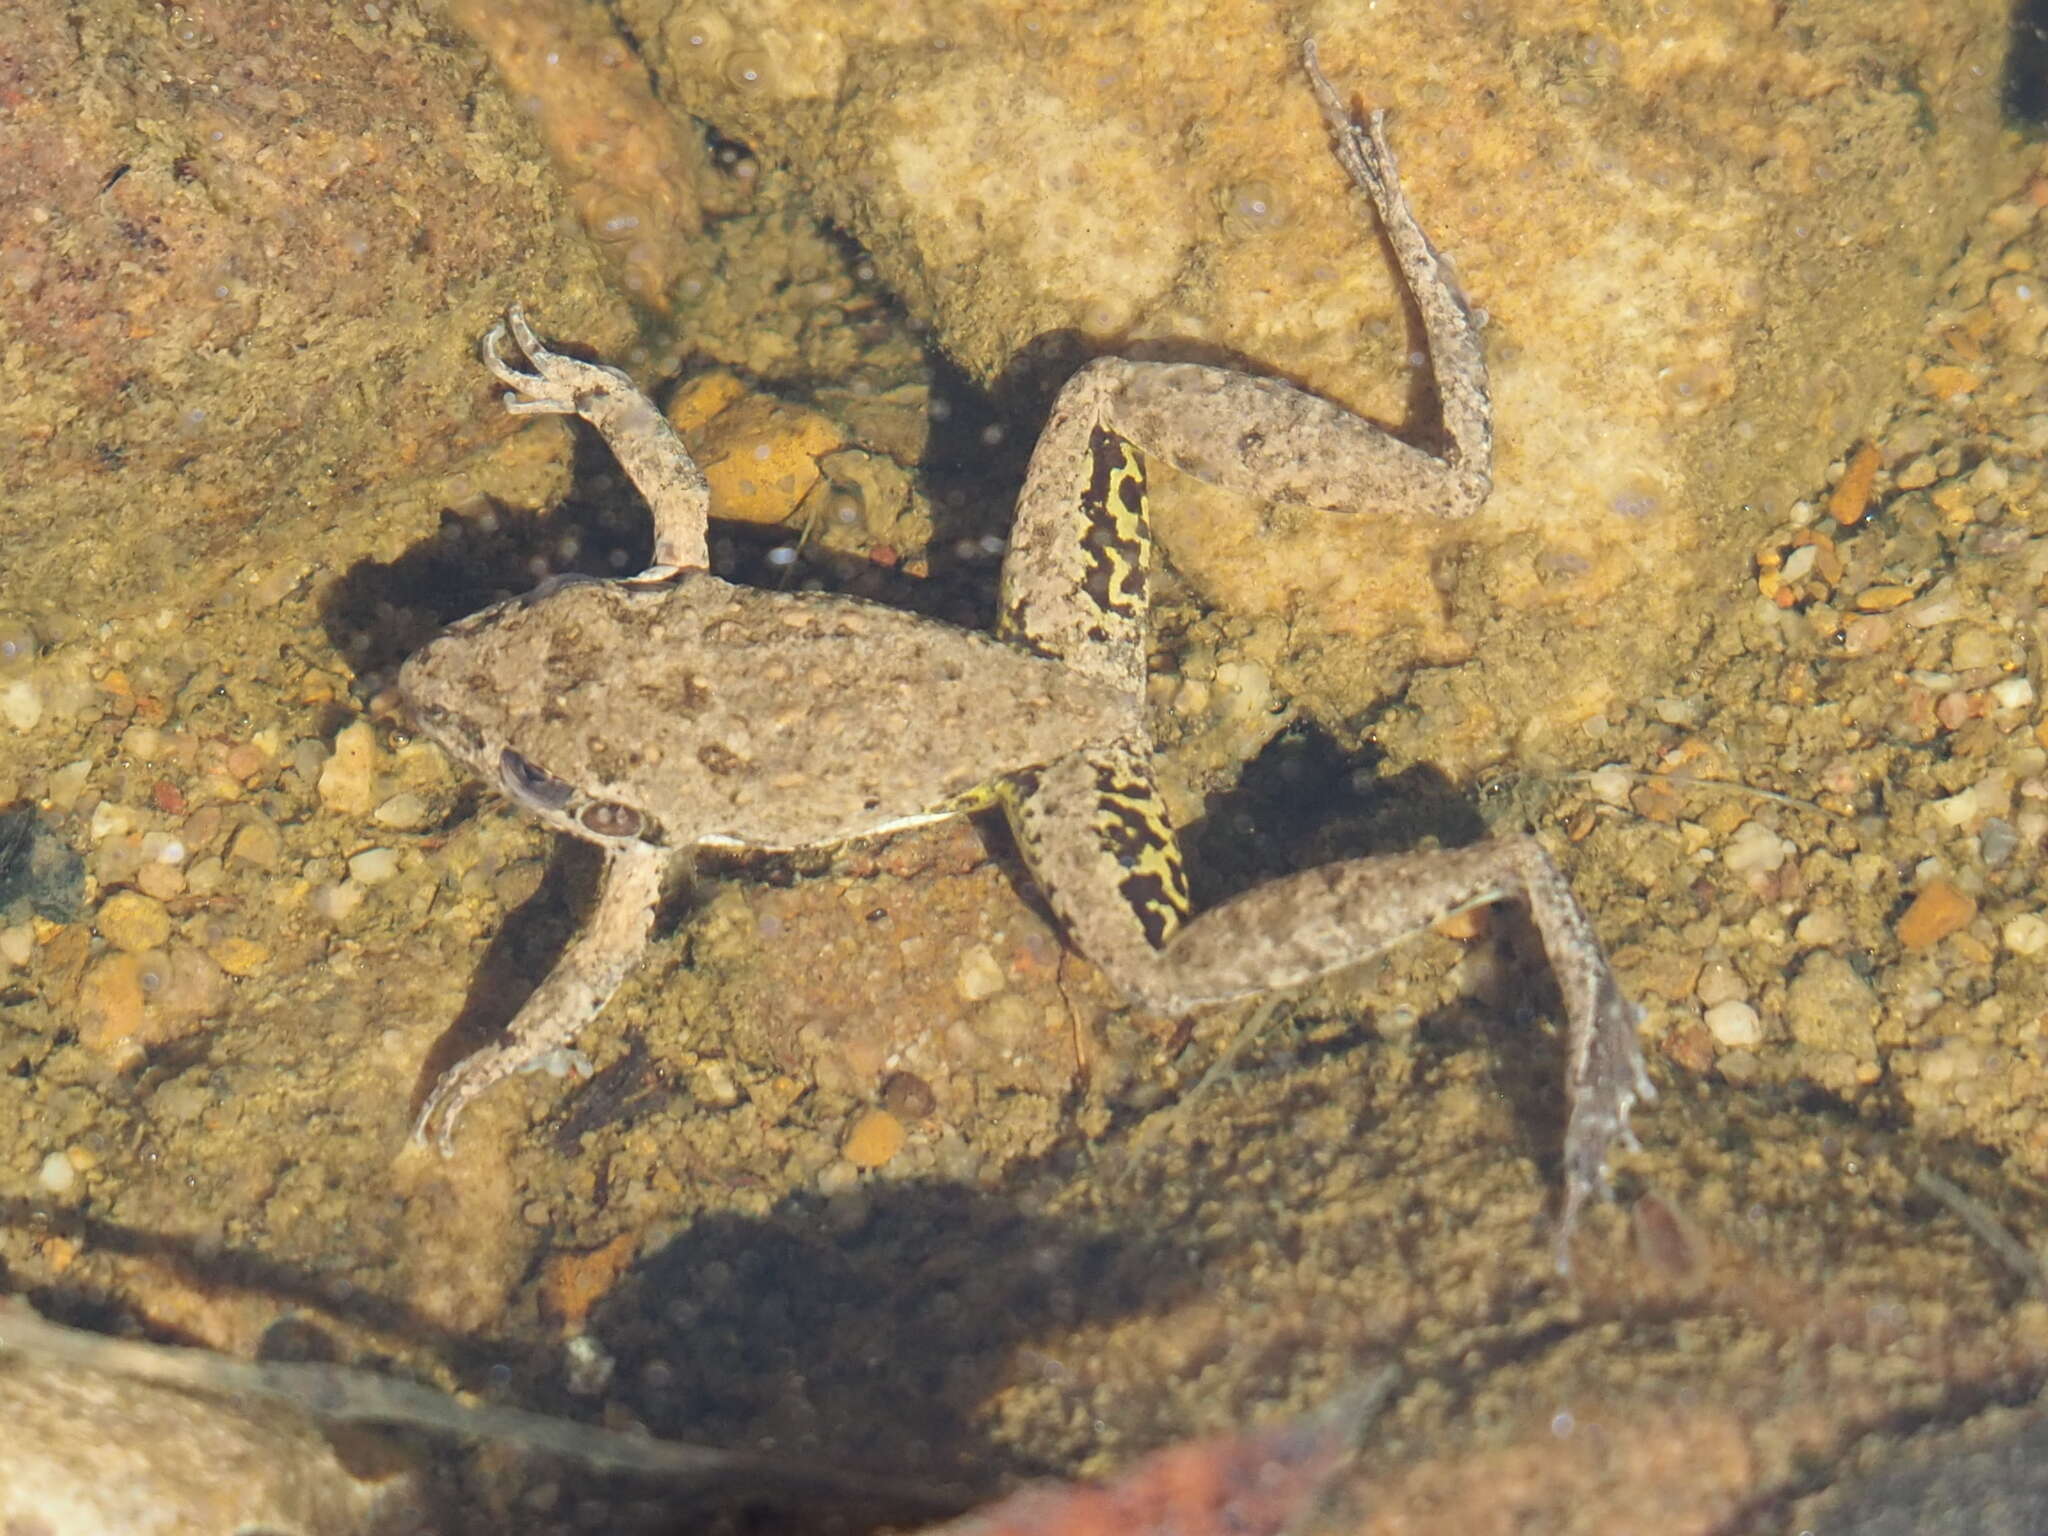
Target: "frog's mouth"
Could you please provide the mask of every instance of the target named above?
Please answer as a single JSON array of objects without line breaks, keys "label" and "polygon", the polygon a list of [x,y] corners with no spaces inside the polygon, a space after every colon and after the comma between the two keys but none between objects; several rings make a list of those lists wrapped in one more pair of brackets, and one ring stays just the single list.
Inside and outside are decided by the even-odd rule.
[{"label": "frog's mouth", "polygon": [[420,731],[460,760],[474,764],[483,760],[485,743],[481,734],[472,722],[461,715],[444,707],[424,702],[413,696],[405,687],[405,680],[401,674],[400,690],[412,720]]}]

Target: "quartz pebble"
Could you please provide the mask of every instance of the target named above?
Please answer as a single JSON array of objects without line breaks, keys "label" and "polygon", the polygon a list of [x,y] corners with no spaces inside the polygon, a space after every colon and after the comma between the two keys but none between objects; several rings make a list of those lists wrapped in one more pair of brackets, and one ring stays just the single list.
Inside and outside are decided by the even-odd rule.
[{"label": "quartz pebble", "polygon": [[1760,1017],[1754,1008],[1746,1002],[1732,1000],[1717,1004],[1706,1011],[1703,1020],[1709,1032],[1724,1049],[1753,1048],[1761,1039]]},{"label": "quartz pebble", "polygon": [[431,818],[431,810],[424,797],[416,793],[406,791],[394,795],[379,804],[372,814],[372,819],[380,825],[399,830],[416,830],[426,825]]},{"label": "quartz pebble", "polygon": [[388,882],[398,871],[399,857],[395,849],[376,847],[355,854],[348,861],[351,878],[365,886],[372,887]]},{"label": "quartz pebble", "polygon": [[37,1177],[39,1185],[46,1191],[53,1194],[67,1193],[76,1183],[77,1169],[63,1151],[55,1151],[48,1154],[40,1164]]},{"label": "quartz pebble", "polygon": [[2007,950],[2022,957],[2033,957],[2048,949],[2048,920],[2038,914],[2024,913],[2009,919],[2001,929],[2001,940]]}]

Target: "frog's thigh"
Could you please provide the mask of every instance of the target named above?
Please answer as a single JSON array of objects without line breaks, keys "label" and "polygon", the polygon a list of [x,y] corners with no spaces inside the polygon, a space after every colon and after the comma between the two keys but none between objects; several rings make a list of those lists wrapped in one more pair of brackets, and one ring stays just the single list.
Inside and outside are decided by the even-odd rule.
[{"label": "frog's thigh", "polygon": [[1145,676],[1150,536],[1143,458],[1136,446],[1107,423],[1105,403],[1128,365],[1117,359],[1101,359],[1076,372],[1058,396],[1030,461],[1004,565],[997,632],[1134,694],[1142,690]]},{"label": "frog's thigh", "polygon": [[1132,1000],[1159,1007],[1164,949],[1186,921],[1191,906],[1181,854],[1144,754],[1130,744],[1114,744],[1078,752],[1004,784],[998,792],[1021,852],[1075,947],[1098,965]]},{"label": "frog's thigh", "polygon": [[1372,957],[1464,907],[1531,892],[1524,840],[1343,861],[1266,883],[1192,919],[1180,853],[1144,761],[1128,746],[1077,753],[1007,787],[1004,799],[1020,848],[1073,942],[1133,1000],[1167,1014],[1301,984]]}]

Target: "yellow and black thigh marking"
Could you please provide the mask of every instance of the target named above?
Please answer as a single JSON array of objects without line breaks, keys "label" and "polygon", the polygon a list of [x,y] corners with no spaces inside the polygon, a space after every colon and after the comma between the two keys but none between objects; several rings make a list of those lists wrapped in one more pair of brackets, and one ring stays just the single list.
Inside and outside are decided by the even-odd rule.
[{"label": "yellow and black thigh marking", "polygon": [[1134,683],[1143,680],[1150,540],[1144,457],[1131,441],[1087,416],[1061,414],[1058,406],[1030,468],[1005,566],[997,632],[1100,675]]},{"label": "yellow and black thigh marking", "polygon": [[1007,780],[998,791],[1020,849],[1075,946],[1104,969],[1119,987],[1140,1002],[1156,996],[1164,970],[1162,951],[1191,915],[1189,891],[1179,846],[1144,756],[1126,745],[1077,752],[1035,772]]}]

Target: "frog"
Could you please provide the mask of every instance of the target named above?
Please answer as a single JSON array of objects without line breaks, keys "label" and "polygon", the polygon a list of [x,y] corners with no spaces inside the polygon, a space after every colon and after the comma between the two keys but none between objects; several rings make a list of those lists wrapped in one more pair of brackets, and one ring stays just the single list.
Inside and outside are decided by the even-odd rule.
[{"label": "frog", "polygon": [[448,1067],[424,1098],[413,1136],[451,1155],[458,1119],[488,1088],[567,1051],[646,950],[665,887],[703,849],[824,850],[950,817],[997,810],[1066,939],[1135,1006],[1169,1017],[1303,985],[1360,963],[1470,907],[1519,900],[1530,912],[1565,1009],[1567,1119],[1558,1261],[1587,1202],[1608,1193],[1611,1148],[1634,1145],[1630,1109],[1655,1097],[1637,1038],[1641,1019],[1557,863],[1532,835],[1343,860],[1273,879],[1198,913],[1154,769],[1147,700],[1151,542],[1146,455],[1256,500],[1296,502],[1332,514],[1456,519],[1477,514],[1491,490],[1492,414],[1480,327],[1404,195],[1381,108],[1356,117],[1320,67],[1312,40],[1300,56],[1341,170],[1371,203],[1424,333],[1440,403],[1443,446],[1434,453],[1292,383],[1196,363],[1095,357],[1059,389],[1029,460],[1002,566],[993,630],[976,632],[843,593],[746,587],[711,571],[709,485],[673,426],[623,371],[549,349],[516,303],[481,341],[510,414],[574,416],[594,429],[650,507],[654,544],[648,568],[620,579],[560,576],[452,624],[403,663],[397,689],[421,732],[539,822],[602,850],[594,910],[497,1042]]}]

